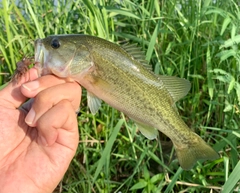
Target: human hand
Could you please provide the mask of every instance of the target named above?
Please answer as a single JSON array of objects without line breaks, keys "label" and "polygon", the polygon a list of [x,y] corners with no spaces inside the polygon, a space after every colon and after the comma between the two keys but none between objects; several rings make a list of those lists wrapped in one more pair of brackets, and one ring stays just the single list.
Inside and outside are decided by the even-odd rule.
[{"label": "human hand", "polygon": [[[1,193],[24,193],[28,192],[41,193],[51,193],[61,180],[69,165],[76,151],[79,138],[77,121],[75,112],[79,108],[81,97],[81,88],[76,82],[67,82],[52,75],[49,75],[38,78],[36,69],[32,68],[22,77],[19,84],[9,83],[5,88],[0,91],[0,184]],[[28,98],[32,98],[25,103]]]}]

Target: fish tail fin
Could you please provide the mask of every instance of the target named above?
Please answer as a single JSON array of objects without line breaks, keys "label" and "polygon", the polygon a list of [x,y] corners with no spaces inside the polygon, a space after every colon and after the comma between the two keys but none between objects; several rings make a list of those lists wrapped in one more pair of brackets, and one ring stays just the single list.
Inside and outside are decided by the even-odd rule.
[{"label": "fish tail fin", "polygon": [[179,147],[178,145],[174,144],[174,145],[179,162],[181,167],[185,170],[190,170],[195,164],[198,160],[214,160],[219,158],[219,156],[217,152],[204,141],[201,137],[194,133],[193,134],[193,135],[195,143],[191,144],[185,145],[185,147]]}]

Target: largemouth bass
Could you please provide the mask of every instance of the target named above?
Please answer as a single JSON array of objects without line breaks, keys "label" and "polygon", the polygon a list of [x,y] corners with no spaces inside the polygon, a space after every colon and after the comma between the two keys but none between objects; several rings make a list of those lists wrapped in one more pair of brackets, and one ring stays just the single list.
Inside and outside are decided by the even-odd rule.
[{"label": "largemouth bass", "polygon": [[165,76],[159,76],[144,67],[139,58],[138,51],[132,46],[127,46],[121,47],[115,44],[100,38],[86,35],[58,35],[36,40],[35,43],[35,66],[39,69],[39,73],[43,75],[50,74],[71,79],[77,82],[87,90],[88,94],[88,105],[92,113],[96,113],[101,105],[101,100],[105,101],[109,105],[124,113],[135,122],[143,135],[150,139],[157,139],[158,130],[168,136],[173,142],[179,162],[182,168],[187,170],[192,168],[197,160],[202,159],[208,159],[213,160],[219,157],[217,153],[195,133],[191,131],[181,118],[174,107],[175,102],[187,94],[190,88],[190,84],[187,80],[175,77]]}]

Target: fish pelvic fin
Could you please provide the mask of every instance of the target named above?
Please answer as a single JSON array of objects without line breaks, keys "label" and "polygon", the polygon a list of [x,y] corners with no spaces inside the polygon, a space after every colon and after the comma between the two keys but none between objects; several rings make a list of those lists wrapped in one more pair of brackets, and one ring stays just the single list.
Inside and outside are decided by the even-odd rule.
[{"label": "fish pelvic fin", "polygon": [[201,137],[194,133],[193,132],[194,138],[195,138],[197,143],[185,145],[185,147],[179,147],[178,145],[174,144],[174,145],[179,162],[180,166],[185,170],[190,170],[195,164],[198,160],[214,160],[219,158],[219,156],[217,152],[204,141]]}]

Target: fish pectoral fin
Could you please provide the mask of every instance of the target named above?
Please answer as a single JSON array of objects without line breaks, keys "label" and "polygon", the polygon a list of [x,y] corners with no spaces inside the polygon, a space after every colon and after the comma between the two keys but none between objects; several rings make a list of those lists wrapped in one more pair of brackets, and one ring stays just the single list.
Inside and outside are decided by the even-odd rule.
[{"label": "fish pectoral fin", "polygon": [[137,126],[137,127],[143,135],[147,138],[151,140],[156,139],[158,135],[158,130],[157,130],[154,128],[149,126],[135,121],[135,122]]},{"label": "fish pectoral fin", "polygon": [[166,76],[160,75],[159,78],[163,81],[164,85],[167,89],[172,97],[174,102],[175,102],[184,97],[189,91],[191,87],[191,85],[189,81],[185,79],[177,77],[170,76]]},{"label": "fish pectoral fin", "polygon": [[87,98],[88,106],[92,114],[96,114],[99,109],[101,106],[102,100],[95,96],[95,95],[88,91],[87,94]]}]

